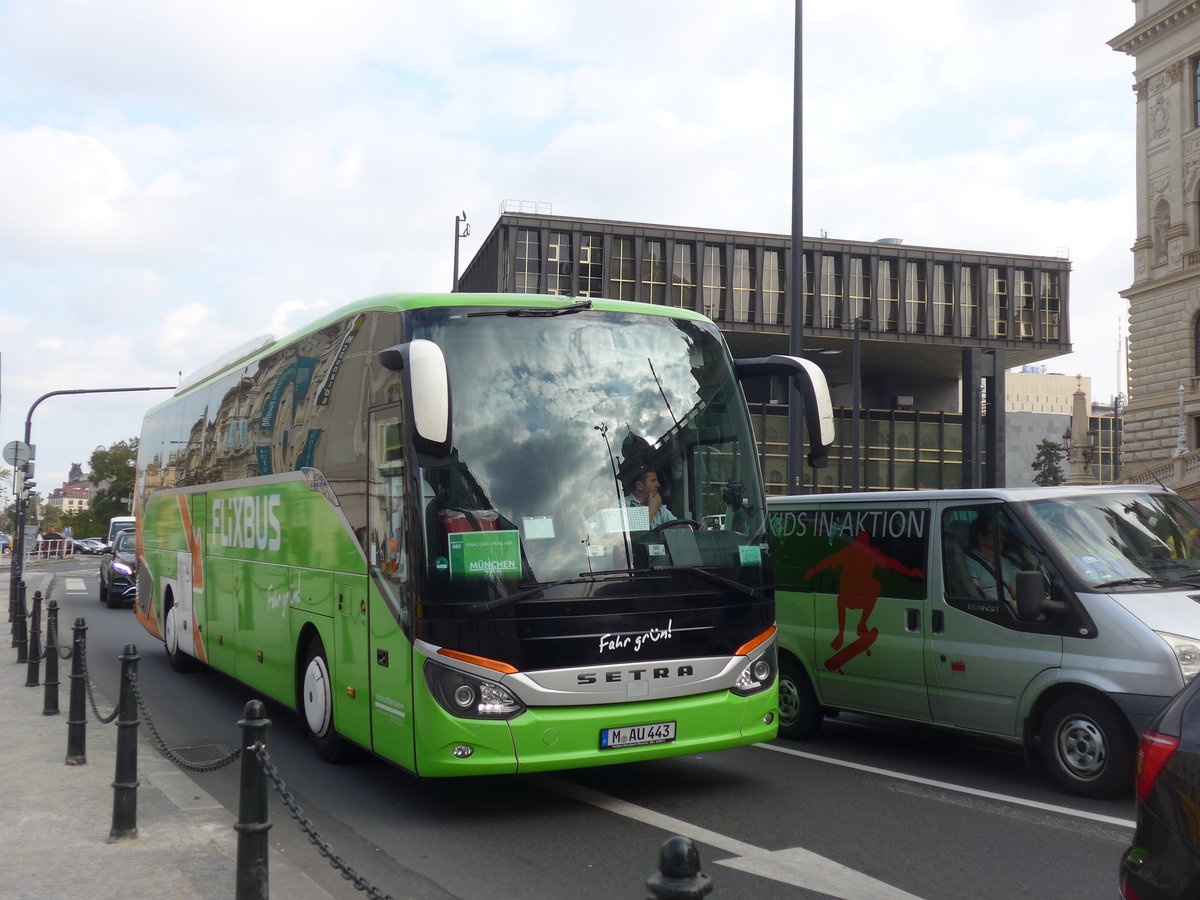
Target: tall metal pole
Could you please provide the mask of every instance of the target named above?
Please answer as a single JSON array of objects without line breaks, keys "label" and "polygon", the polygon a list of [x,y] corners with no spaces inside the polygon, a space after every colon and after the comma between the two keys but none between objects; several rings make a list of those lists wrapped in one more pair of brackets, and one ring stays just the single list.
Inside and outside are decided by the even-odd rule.
[{"label": "tall metal pole", "polygon": [[453,281],[452,292],[458,292],[459,288],[459,239],[470,235],[470,229],[465,211],[462,211],[461,216],[456,215],[455,220],[453,262]]},{"label": "tall metal pole", "polygon": [[863,320],[856,316],[853,326],[852,363],[852,446],[851,489],[856,492],[860,490],[860,417],[862,402],[861,379],[861,328]]},{"label": "tall metal pole", "polygon": [[[802,107],[802,0],[795,0],[794,39],[793,106],[792,211],[792,229],[787,287],[790,319],[789,340],[789,354],[799,357],[803,350],[804,300],[803,285],[803,195],[802,186],[803,164],[802,138],[803,130]],[[789,493],[799,493],[803,487],[803,412],[801,396],[788,384],[788,475]]]}]

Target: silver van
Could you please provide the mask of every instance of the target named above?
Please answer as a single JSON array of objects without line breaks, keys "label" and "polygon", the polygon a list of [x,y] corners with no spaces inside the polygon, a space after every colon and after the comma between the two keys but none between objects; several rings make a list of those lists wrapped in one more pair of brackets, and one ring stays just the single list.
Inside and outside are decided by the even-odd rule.
[{"label": "silver van", "polygon": [[1114,797],[1132,788],[1138,734],[1159,707],[1200,671],[1200,514],[1173,492],[1157,486],[1109,486],[860,493],[772,498],[768,502],[776,576],[780,664],[780,736],[813,738],[827,712],[851,709],[1020,741],[1029,760],[1040,757],[1056,782],[1070,793],[1091,797]]}]

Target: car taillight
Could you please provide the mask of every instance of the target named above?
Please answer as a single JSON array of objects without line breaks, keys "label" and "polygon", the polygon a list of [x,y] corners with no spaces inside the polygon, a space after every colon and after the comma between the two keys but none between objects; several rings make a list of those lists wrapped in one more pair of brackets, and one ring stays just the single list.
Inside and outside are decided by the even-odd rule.
[{"label": "car taillight", "polygon": [[1135,784],[1136,794],[1144,802],[1165,765],[1179,746],[1180,741],[1178,737],[1146,731],[1141,736],[1138,749]]}]

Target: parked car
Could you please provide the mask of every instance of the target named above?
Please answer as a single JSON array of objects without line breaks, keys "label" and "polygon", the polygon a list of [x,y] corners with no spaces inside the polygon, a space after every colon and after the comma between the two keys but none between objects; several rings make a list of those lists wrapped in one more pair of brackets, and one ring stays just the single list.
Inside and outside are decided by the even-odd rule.
[{"label": "parked car", "polygon": [[1200,828],[1200,681],[1195,678],[1162,708],[1142,733],[1138,749],[1135,784],[1137,825],[1131,844],[1122,857],[1119,871],[1120,895],[1127,900],[1190,900],[1200,896],[1200,844],[1197,839]]},{"label": "parked car", "polygon": [[135,534],[131,529],[118,534],[111,546],[106,549],[101,558],[99,589],[99,600],[110,608],[117,608],[123,605],[132,606],[135,598],[136,588],[136,567]]},{"label": "parked car", "polygon": [[69,542],[72,550],[75,555],[97,555],[103,552],[104,548],[103,542],[91,539],[74,539]]}]

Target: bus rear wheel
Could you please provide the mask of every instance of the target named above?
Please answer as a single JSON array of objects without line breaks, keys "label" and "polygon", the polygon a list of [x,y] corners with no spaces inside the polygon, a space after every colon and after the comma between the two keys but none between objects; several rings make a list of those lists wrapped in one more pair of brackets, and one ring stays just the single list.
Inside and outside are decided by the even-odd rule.
[{"label": "bus rear wheel", "polygon": [[345,758],[346,748],[334,725],[333,692],[327,660],[321,639],[315,636],[309,643],[300,676],[300,709],[304,726],[318,756],[327,762],[336,763]]}]

